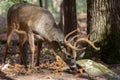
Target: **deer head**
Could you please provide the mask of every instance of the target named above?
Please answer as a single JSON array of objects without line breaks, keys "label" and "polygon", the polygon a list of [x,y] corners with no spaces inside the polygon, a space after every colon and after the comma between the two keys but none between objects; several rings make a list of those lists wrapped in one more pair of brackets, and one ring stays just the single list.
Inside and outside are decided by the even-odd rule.
[{"label": "deer head", "polygon": [[[73,52],[72,54],[65,54],[69,57],[66,57],[66,60],[68,60],[68,63],[69,65],[72,64],[71,67],[71,68],[75,68],[76,63],[75,65],[76,61],[76,57],[77,55],[75,51],[80,50],[78,51],[83,50],[87,49],[85,48],[87,47],[80,48],[79,45],[81,42],[85,42],[89,44],[91,46],[96,50],[100,50],[100,48],[95,46],[95,42],[99,41],[97,40],[99,39],[96,39],[93,41],[88,40],[89,38],[94,32],[91,33],[85,37],[81,38],[80,35],[80,33],[84,33],[83,34],[86,32],[80,31],[79,27],[78,29],[74,30],[66,35],[64,39],[65,44],[74,51]],[[72,36],[74,33],[78,32],[77,33],[79,34]],[[72,37],[72,38],[69,37],[73,36]],[[74,66],[73,64],[74,62]]]}]

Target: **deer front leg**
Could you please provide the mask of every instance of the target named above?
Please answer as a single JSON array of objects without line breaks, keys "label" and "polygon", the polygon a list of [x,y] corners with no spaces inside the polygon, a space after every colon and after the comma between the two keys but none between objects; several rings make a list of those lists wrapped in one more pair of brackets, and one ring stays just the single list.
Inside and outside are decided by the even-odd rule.
[{"label": "deer front leg", "polygon": [[26,35],[24,34],[19,34],[19,47],[20,53],[21,63],[25,65],[26,69],[27,68],[27,64],[25,60],[27,59],[25,57],[24,54],[27,54],[23,52],[23,44],[25,43],[26,39]]},{"label": "deer front leg", "polygon": [[38,44],[37,45],[38,47],[37,58],[36,66],[39,66],[39,61],[40,53],[43,41],[42,40],[38,40]]},{"label": "deer front leg", "polygon": [[8,52],[9,44],[10,43],[13,32],[14,31],[10,28],[8,28],[7,34],[7,38],[6,47],[6,51],[4,57],[4,63],[5,63]]},{"label": "deer front leg", "polygon": [[32,55],[31,67],[34,67],[35,66],[34,61],[34,55],[35,49],[34,38],[34,34],[32,33],[28,33],[28,41],[30,46],[30,50],[32,54]]}]

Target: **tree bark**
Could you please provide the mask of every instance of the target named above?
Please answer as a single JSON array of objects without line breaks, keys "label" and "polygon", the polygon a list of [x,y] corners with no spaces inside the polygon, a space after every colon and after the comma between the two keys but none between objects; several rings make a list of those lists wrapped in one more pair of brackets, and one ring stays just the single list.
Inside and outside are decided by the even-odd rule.
[{"label": "tree bark", "polygon": [[61,27],[62,31],[64,31],[64,10],[63,1],[60,6],[60,20],[58,26]]},{"label": "tree bark", "polygon": [[76,0],[71,0],[67,1],[69,0],[65,0],[63,1],[64,9],[64,31],[65,35],[77,28],[77,24],[76,13]]},{"label": "tree bark", "polygon": [[48,0],[45,0],[45,8],[48,9]]},{"label": "tree bark", "polygon": [[42,2],[42,0],[39,0],[39,3],[40,7],[43,7]]},{"label": "tree bark", "polygon": [[120,8],[119,3],[120,5],[120,0],[87,0],[88,12],[88,34],[93,31],[94,31],[98,34],[96,35],[91,36],[91,40],[97,36],[99,40],[98,43],[101,48],[100,55],[101,55],[101,59],[105,62],[110,63],[120,63],[120,58],[117,56],[120,56],[120,47],[119,43],[120,39],[119,34],[120,36],[120,26],[119,28],[120,22]]}]

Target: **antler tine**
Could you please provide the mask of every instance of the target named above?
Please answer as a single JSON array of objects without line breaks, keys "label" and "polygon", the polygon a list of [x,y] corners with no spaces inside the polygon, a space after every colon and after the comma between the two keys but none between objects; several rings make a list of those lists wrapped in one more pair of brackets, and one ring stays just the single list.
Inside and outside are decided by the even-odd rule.
[{"label": "antler tine", "polygon": [[97,39],[96,39],[91,42],[92,44],[93,45],[90,44],[90,40],[89,40],[88,39],[90,36],[91,35],[94,33],[98,34],[94,31],[93,31],[89,34],[88,34],[87,38],[86,36],[88,42],[89,41],[89,44],[95,49],[96,50],[100,50],[100,48],[95,47],[95,45],[94,44],[99,40]]},{"label": "antler tine", "polygon": [[77,29],[74,30],[66,35],[64,41],[67,41],[67,38],[71,35],[77,31]]},{"label": "antler tine", "polygon": [[92,41],[92,43],[96,43],[98,40],[99,39],[94,39],[96,40]]},{"label": "antler tine", "polygon": [[[79,38],[79,34],[74,36],[69,40],[67,42],[67,40],[72,34],[76,32],[80,33],[84,33],[80,31],[79,28],[75,30],[74,30],[66,35],[64,41],[67,46],[75,50],[82,50],[86,49],[86,47],[80,48],[77,47],[77,44],[82,41],[84,41],[88,43],[90,45],[96,50],[100,50],[100,48],[98,48],[93,44],[98,41],[97,39],[93,41],[88,40],[88,39],[90,36],[91,35],[95,32],[96,31],[94,31],[88,35],[86,36],[88,37],[83,38]],[[72,46],[71,42],[74,40],[75,40],[76,37],[77,39]]]},{"label": "antler tine", "polygon": [[88,43],[90,45],[96,50],[100,50],[100,48],[97,48],[94,44],[94,42],[92,42],[89,40],[85,38],[80,38],[76,41],[75,45],[76,44],[79,42],[84,41]]},{"label": "antler tine", "polygon": [[[78,42],[81,42],[77,40],[74,44],[74,46],[77,46]],[[78,50],[85,50],[87,48],[85,47],[81,48]]]},{"label": "antler tine", "polygon": [[70,42],[74,40],[76,40],[74,39],[79,37],[79,35],[76,35],[72,37],[69,41]]},{"label": "antler tine", "polygon": [[[75,30],[74,30],[66,35],[64,39],[65,44],[69,47],[75,50],[79,50],[79,48],[77,48],[71,45],[69,41],[67,41],[67,37],[68,38],[74,33],[78,30],[77,29]],[[73,38],[72,39],[76,38],[76,36]],[[70,39],[70,41],[71,41],[71,40]]]},{"label": "antler tine", "polygon": [[76,32],[80,33],[79,27],[78,29],[74,30],[66,35],[64,41],[67,46],[75,50],[82,50],[86,48],[84,48],[80,49],[76,47],[75,48],[76,45],[73,46],[73,45],[70,44],[72,40],[73,41],[76,37],[77,39],[79,35],[76,35],[72,37],[68,42],[67,39],[69,37],[71,37],[69,36]]},{"label": "antler tine", "polygon": [[71,42],[72,41],[80,35],[76,35],[72,37],[69,41],[69,42],[68,46],[73,49],[76,50],[83,50],[87,48],[83,47],[85,48],[77,48],[76,45],[77,45],[75,41],[74,45],[70,44]]},{"label": "antler tine", "polygon": [[88,34],[86,38],[89,38],[91,34],[92,35],[93,33],[97,33],[94,31],[93,31],[89,34]]}]

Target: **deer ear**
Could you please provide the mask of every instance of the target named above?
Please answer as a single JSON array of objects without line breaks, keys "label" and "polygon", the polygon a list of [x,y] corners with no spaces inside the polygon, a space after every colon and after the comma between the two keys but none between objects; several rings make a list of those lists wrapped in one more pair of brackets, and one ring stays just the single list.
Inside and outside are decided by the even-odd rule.
[{"label": "deer ear", "polygon": [[62,47],[63,46],[65,45],[64,42],[64,41],[60,41],[59,43]]}]

